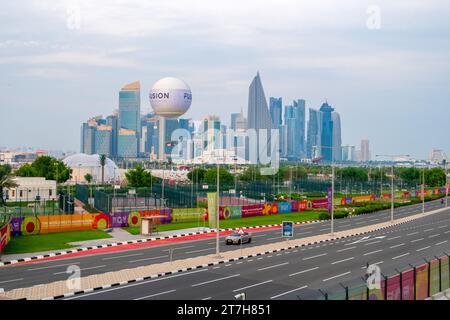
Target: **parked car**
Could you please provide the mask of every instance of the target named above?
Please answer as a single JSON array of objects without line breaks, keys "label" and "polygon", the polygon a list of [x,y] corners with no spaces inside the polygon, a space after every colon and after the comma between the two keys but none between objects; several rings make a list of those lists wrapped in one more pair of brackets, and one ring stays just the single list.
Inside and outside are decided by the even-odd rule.
[{"label": "parked car", "polygon": [[241,244],[241,240],[242,242],[243,243],[251,243],[252,236],[250,233],[246,232],[245,231],[242,235],[237,232],[233,232],[225,238],[226,245],[233,244]]}]

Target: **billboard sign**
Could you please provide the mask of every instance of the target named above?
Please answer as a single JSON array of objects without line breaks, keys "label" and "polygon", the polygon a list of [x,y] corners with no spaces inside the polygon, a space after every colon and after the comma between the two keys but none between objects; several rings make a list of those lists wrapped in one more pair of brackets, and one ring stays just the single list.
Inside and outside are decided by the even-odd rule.
[{"label": "billboard sign", "polygon": [[293,237],[293,222],[291,221],[283,221],[282,224],[282,237]]}]

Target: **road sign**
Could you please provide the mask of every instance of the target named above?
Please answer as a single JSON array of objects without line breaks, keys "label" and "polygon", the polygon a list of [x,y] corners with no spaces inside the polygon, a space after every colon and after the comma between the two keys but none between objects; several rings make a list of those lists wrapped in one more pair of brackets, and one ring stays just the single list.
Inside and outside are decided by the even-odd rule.
[{"label": "road sign", "polygon": [[243,229],[241,227],[240,229],[239,227],[238,234],[243,235],[245,233]]},{"label": "road sign", "polygon": [[291,221],[283,221],[282,224],[282,237],[293,237],[293,222]]}]

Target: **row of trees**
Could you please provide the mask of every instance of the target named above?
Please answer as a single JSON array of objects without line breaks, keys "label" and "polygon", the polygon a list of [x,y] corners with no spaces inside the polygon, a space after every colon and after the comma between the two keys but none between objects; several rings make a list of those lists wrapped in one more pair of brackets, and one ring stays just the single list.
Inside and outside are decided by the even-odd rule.
[{"label": "row of trees", "polygon": [[48,180],[55,180],[59,183],[63,183],[70,179],[72,171],[72,169],[67,166],[61,161],[49,156],[41,156],[29,164],[25,164],[16,170],[14,174],[21,177],[44,177]]}]

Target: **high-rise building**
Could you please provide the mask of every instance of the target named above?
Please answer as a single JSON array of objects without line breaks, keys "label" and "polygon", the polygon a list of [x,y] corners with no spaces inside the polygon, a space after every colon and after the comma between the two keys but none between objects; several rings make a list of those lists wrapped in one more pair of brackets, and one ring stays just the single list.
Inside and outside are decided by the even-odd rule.
[{"label": "high-rise building", "polygon": [[117,157],[121,159],[128,158],[137,158],[138,154],[138,149],[137,151],[138,143],[136,133],[137,132],[133,130],[123,129],[123,128],[119,130],[118,135]]},{"label": "high-rise building", "polygon": [[283,142],[284,149],[285,153],[281,155],[290,159],[296,158],[295,141],[296,127],[295,108],[291,105],[285,106],[284,119],[284,131],[282,136],[284,141]]},{"label": "high-rise building", "polygon": [[239,113],[231,113],[231,122],[230,127],[232,130],[236,130],[237,126],[237,119],[239,115]]},{"label": "high-rise building", "polygon": [[[248,123],[248,129],[255,129],[257,138],[256,143],[256,151],[257,155],[254,159],[259,163],[261,162],[261,155],[267,155],[271,154],[271,131],[274,127],[272,121],[268,108],[260,76],[258,72],[249,86],[248,107],[248,115],[247,119]],[[260,132],[262,137],[266,136],[267,138],[260,142]],[[265,134],[260,130],[266,130]]]},{"label": "high-rise building", "polygon": [[118,125],[119,129],[123,129],[135,131],[137,144],[140,137],[141,124],[140,111],[140,83],[141,82],[138,81],[128,84],[121,88],[119,95],[119,121]]},{"label": "high-rise building", "polygon": [[96,127],[95,134],[95,153],[100,155],[104,155],[109,158],[111,157],[112,143],[112,127],[110,126],[101,124]]},{"label": "high-rise building", "polygon": [[282,98],[280,97],[278,98],[270,97],[269,101],[269,105],[270,113],[274,127],[275,128],[279,130],[282,124]]},{"label": "high-rise building", "polygon": [[321,148],[320,146],[322,158],[325,161],[332,162],[333,158],[333,138],[334,130],[333,126],[332,113],[335,110],[326,102],[320,107],[320,111],[322,115],[321,136]]},{"label": "high-rise building", "polygon": [[367,162],[371,160],[370,145],[370,144],[368,139],[362,139],[361,142],[360,161],[363,162]]},{"label": "high-rise building", "polygon": [[340,116],[338,112],[334,111],[333,113],[332,111],[333,131],[333,161],[338,162],[340,162],[342,159],[341,144],[342,146],[341,129],[341,123]]},{"label": "high-rise building", "polygon": [[349,162],[356,161],[356,150],[355,146],[347,145],[345,145],[341,147],[342,153],[341,159],[345,162]]},{"label": "high-rise building", "polygon": [[111,126],[111,157],[113,158],[117,157],[117,137],[119,128],[118,119],[118,111],[115,111],[113,115],[106,117],[107,123],[107,125]]},{"label": "high-rise building", "polygon": [[[307,130],[307,134],[306,153],[307,158],[312,159],[320,156],[320,151],[319,147],[321,146],[321,131],[322,131],[321,127],[322,125],[321,112],[315,109],[309,108],[309,118]],[[318,154],[314,154],[315,150]]]},{"label": "high-rise building", "polygon": [[220,138],[221,134],[221,123],[219,117],[212,115],[207,116],[202,119],[203,124],[202,128],[203,150],[208,150],[210,151],[214,149],[218,149],[222,147],[222,142]]},{"label": "high-rise building", "polygon": [[298,160],[299,160],[305,157],[306,153],[305,132],[305,100],[299,99],[295,101],[294,100],[293,104],[296,122],[295,123],[295,139],[294,137],[295,155]]},{"label": "high-rise building", "polygon": [[95,126],[90,126],[88,122],[84,123],[83,123],[81,128],[80,151],[82,153],[91,154],[95,154]]}]

